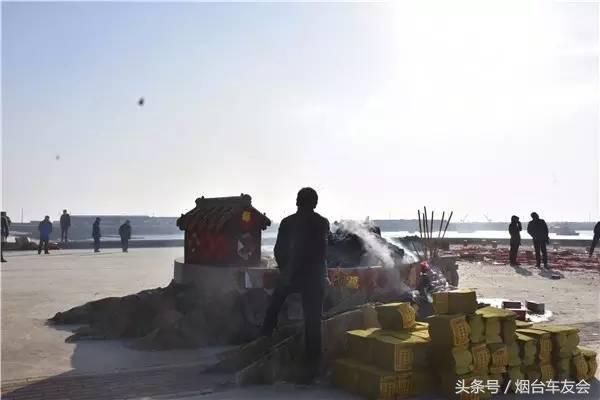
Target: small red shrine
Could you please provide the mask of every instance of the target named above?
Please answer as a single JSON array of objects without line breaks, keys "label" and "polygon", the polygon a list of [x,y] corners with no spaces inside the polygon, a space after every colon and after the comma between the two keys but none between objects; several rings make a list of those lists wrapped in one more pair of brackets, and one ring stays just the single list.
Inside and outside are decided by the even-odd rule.
[{"label": "small red shrine", "polygon": [[196,200],[196,207],[181,216],[177,221],[177,225],[180,229],[185,231],[184,260],[185,264],[192,264],[216,266],[255,266],[260,264],[261,254],[261,231],[267,228],[272,222],[251,205],[251,196],[242,193],[240,196],[232,197],[209,198],[201,197]]}]

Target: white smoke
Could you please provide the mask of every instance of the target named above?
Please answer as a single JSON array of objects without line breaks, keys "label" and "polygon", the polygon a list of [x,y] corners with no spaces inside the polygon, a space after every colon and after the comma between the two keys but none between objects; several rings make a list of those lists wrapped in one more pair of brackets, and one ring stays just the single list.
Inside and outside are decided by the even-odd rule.
[{"label": "white smoke", "polygon": [[338,223],[340,228],[357,236],[363,241],[365,251],[368,258],[364,264],[371,265],[380,265],[389,269],[388,275],[391,279],[390,286],[400,293],[406,292],[412,290],[402,281],[399,267],[418,260],[413,252],[409,251],[401,245],[395,244],[404,250],[404,255],[403,259],[396,262],[397,258],[394,258],[393,250],[387,245],[386,239],[369,230],[376,226],[368,221],[362,221],[344,220]]},{"label": "white smoke", "polygon": [[381,263],[385,267],[393,267],[395,264],[391,251],[388,247],[378,239],[376,234],[368,230],[368,223],[350,220],[344,220],[339,223],[341,228],[351,233],[356,235],[362,239],[367,256],[373,258],[368,261]]},{"label": "white smoke", "polygon": [[416,252],[412,249],[407,248],[404,244],[399,241],[392,239],[391,238],[391,242],[395,245],[399,247],[404,250],[404,259],[403,261],[407,263],[415,263],[420,261],[419,257],[418,257]]}]

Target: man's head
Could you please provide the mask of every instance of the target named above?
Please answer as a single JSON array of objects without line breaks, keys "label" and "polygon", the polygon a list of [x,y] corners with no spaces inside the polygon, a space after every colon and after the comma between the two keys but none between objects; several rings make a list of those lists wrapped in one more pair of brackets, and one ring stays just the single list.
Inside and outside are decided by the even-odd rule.
[{"label": "man's head", "polygon": [[6,216],[6,211],[1,211],[0,214],[0,216]]},{"label": "man's head", "polygon": [[126,219],[125,224],[129,225],[131,223],[129,222],[131,221],[127,220]]},{"label": "man's head", "polygon": [[514,215],[511,218],[511,222],[517,222],[519,221],[519,217]]},{"label": "man's head", "polygon": [[296,204],[298,208],[305,209],[314,210],[318,202],[318,196],[315,190],[309,187],[305,187],[298,192],[297,197]]},{"label": "man's head", "polygon": [[66,214],[67,212],[67,211],[65,208],[63,211],[63,214]]},{"label": "man's head", "polygon": [[50,217],[47,215],[44,217],[45,222],[46,221],[48,221]]},{"label": "man's head", "polygon": [[99,222],[101,221],[101,218],[100,217],[96,217],[96,220],[94,221]]},{"label": "man's head", "polygon": [[535,212],[533,212],[530,214],[532,219],[535,220],[539,219],[539,215]]}]

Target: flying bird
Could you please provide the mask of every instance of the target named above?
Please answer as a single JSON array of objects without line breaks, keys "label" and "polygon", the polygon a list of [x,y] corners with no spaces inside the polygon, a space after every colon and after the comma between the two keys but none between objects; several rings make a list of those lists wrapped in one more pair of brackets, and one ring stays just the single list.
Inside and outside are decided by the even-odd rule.
[{"label": "flying bird", "polygon": [[138,105],[141,106],[143,106],[145,101],[144,97],[141,97],[138,101]]}]

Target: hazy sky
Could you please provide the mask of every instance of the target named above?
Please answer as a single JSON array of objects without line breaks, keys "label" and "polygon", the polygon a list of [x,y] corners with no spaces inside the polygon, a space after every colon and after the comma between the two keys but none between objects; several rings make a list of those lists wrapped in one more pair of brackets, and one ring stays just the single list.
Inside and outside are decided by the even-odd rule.
[{"label": "hazy sky", "polygon": [[[331,218],[414,218],[418,207],[455,210],[455,218],[508,220],[514,212],[525,218],[533,209],[549,220],[584,220],[599,218],[599,3],[538,1],[451,1],[372,4],[288,4],[44,3],[2,3],[2,204],[14,219],[37,219],[48,213],[55,219],[64,207],[76,214],[123,214],[178,215],[193,206],[195,197],[252,194],[254,205],[275,219],[294,211],[295,194],[301,186],[312,185],[320,194],[319,212]],[[135,104],[141,95],[147,99],[143,108]]]}]

